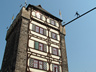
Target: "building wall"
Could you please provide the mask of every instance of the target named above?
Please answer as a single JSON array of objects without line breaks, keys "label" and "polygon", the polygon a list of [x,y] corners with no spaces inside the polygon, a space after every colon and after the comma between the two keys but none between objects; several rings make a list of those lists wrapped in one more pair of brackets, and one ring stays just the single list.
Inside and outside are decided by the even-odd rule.
[{"label": "building wall", "polygon": [[[48,61],[47,60],[49,59],[42,57],[44,58],[39,57],[42,56],[44,56],[49,58],[48,53],[49,52],[51,53],[51,57],[54,58],[59,59],[60,54],[61,55],[59,51],[59,56],[52,55],[52,47],[55,47],[59,49],[60,48],[59,45],[54,44],[56,45],[52,44],[52,42],[55,43],[59,44],[60,38],[59,33],[60,32],[53,29],[51,27],[49,32],[48,30],[48,26],[46,26],[32,20],[29,26],[29,37],[28,48],[29,46],[28,50],[29,52],[27,53],[31,56],[28,58],[32,57],[30,58],[41,60],[47,62],[47,66],[47,70],[49,70],[48,66],[49,67]],[[35,49],[34,46],[34,41],[38,41],[39,42],[47,45],[47,52],[43,52]],[[46,29],[46,36],[35,32],[32,30],[33,26],[32,28],[33,24],[37,26],[42,27],[44,29]],[[51,31],[52,32],[53,32],[57,34],[58,34],[57,39],[58,40],[51,39]],[[48,46],[49,41],[47,41],[48,39],[48,33],[50,33],[49,35],[50,39],[51,45],[49,48],[50,48],[50,52],[49,50],[48,52]],[[32,52],[36,54],[41,55],[38,57],[39,56],[34,56],[34,54],[32,55],[29,54]],[[59,65],[59,63],[55,61],[53,61],[51,62]],[[35,71],[36,71],[36,69],[30,68],[30,70]],[[50,66],[52,72],[52,63]],[[29,58],[28,60],[28,67],[29,65]]]},{"label": "building wall", "polygon": [[68,67],[67,58],[66,47],[65,42],[65,38],[64,34],[61,34],[61,48],[62,60],[62,71],[64,72],[68,72]]},{"label": "building wall", "polygon": [[16,58],[17,56],[17,52],[18,48],[17,50],[19,40],[20,30],[21,25],[19,19],[16,25],[12,31],[11,32],[6,39],[7,41],[6,45],[5,52],[2,65],[2,72],[8,72],[6,71],[13,72],[15,70]]},{"label": "building wall", "polygon": [[30,12],[28,11],[23,7],[21,13],[22,11],[21,16],[21,23],[20,34],[18,46],[18,50],[17,55],[16,63],[15,67],[16,65],[15,72],[26,72],[26,68],[27,62],[26,64],[27,58],[27,50],[28,36],[28,25],[30,21]]},{"label": "building wall", "polygon": [[7,43],[6,44],[5,52],[2,65],[2,69],[0,69],[4,72],[8,72],[6,71],[11,72],[26,72],[26,64],[27,54],[26,50],[27,46],[28,34],[28,25],[30,16],[30,12],[29,12],[23,7],[20,12],[17,16],[16,19],[15,19],[10,27],[7,32],[6,39]]},{"label": "building wall", "polygon": [[[26,8],[23,7],[20,12],[17,16],[13,23],[9,29],[7,33],[6,39],[7,41],[4,57],[2,67],[2,71],[5,72],[9,71],[10,72],[42,72],[54,72],[54,66],[59,66],[57,67],[59,71],[60,72],[68,72],[67,59],[65,44],[64,35],[65,37],[65,29],[64,32],[60,21],[57,20],[52,18],[49,16],[41,12],[38,13],[43,16],[41,20],[40,18],[35,16],[38,11],[33,8],[29,7],[27,11]],[[38,68],[34,68],[34,66],[33,62],[37,60],[39,62],[43,63],[44,68],[42,69]],[[34,25],[44,29],[44,35],[36,32],[35,30],[34,32]],[[44,51],[35,48],[36,44],[35,46],[36,41],[38,43],[42,43],[45,49],[46,50],[42,50]],[[56,48],[57,52],[58,50],[58,55],[53,54],[52,48]],[[52,38],[52,34],[56,34],[56,39]],[[50,21],[51,18],[51,21],[55,22],[56,25],[52,25]]]},{"label": "building wall", "polygon": [[[27,69],[28,71],[32,71],[37,72],[37,71],[44,72],[42,71],[47,72],[53,71],[53,64],[55,64],[59,66],[59,72],[62,72],[62,68],[60,64],[59,63],[61,59],[60,56],[61,58],[60,40],[60,30],[59,32],[60,27],[60,23],[59,21],[55,20],[48,16],[40,12],[35,10],[36,9],[32,9],[31,12],[32,13],[30,22],[29,27],[29,34],[28,49],[28,65]],[[30,58],[36,59],[39,60],[46,62],[47,62],[47,70],[44,71],[44,70],[37,69],[32,67],[30,67]],[[38,41],[39,42],[47,45],[47,52],[43,52],[39,50],[37,50],[33,47],[35,47],[34,43],[36,42],[34,41]],[[36,32],[35,30],[34,32],[34,25],[44,29],[46,30],[46,34],[44,35],[41,34]],[[53,55],[52,52],[52,48],[54,47],[58,49],[58,55]],[[56,40],[52,38],[52,33],[53,33],[57,34],[57,38]],[[38,17],[36,17],[36,13],[38,13],[43,16],[43,19],[41,19]],[[56,23],[56,25],[55,26],[50,23],[50,19],[55,21]]]}]

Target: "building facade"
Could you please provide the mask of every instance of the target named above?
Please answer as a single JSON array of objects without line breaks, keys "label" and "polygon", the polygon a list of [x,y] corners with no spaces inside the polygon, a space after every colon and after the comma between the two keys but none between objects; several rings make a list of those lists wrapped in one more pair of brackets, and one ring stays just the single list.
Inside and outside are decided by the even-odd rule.
[{"label": "building facade", "polygon": [[41,5],[36,6],[32,5],[29,4],[27,8],[23,7],[15,19],[10,27],[7,32],[6,40],[7,42],[4,56],[2,66],[2,72],[68,72],[68,67],[66,51],[65,42],[65,29],[66,28],[62,27],[62,20],[54,16],[42,8]]}]

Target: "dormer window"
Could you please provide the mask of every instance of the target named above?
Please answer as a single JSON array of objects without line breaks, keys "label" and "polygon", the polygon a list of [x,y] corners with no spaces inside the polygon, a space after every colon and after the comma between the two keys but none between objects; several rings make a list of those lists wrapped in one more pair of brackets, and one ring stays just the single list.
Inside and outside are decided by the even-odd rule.
[{"label": "dormer window", "polygon": [[56,22],[53,20],[51,20],[51,24],[56,26]]},{"label": "dormer window", "polygon": [[34,12],[33,10],[32,15],[35,16],[35,11]]},{"label": "dormer window", "polygon": [[41,16],[39,12],[36,12],[36,17],[40,19],[40,15]]}]

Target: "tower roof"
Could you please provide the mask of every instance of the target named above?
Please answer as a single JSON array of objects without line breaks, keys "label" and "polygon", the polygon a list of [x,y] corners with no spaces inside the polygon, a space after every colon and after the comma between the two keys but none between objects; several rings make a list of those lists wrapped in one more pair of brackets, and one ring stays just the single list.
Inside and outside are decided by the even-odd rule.
[{"label": "tower roof", "polygon": [[56,19],[57,20],[62,22],[62,20],[55,16],[50,13],[44,9],[43,9],[41,5],[36,6],[29,4],[27,7],[27,9],[30,7],[38,10],[42,12],[43,13],[44,13],[52,18]]}]

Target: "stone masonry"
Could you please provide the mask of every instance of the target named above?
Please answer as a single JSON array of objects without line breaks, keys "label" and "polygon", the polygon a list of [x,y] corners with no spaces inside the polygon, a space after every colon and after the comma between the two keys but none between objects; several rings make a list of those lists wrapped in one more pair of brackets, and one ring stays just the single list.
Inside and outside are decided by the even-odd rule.
[{"label": "stone masonry", "polygon": [[28,34],[28,24],[30,20],[30,12],[29,12],[24,8],[26,7],[23,7],[20,12],[17,16],[16,19],[15,19],[7,32],[6,41],[7,41],[6,45],[5,52],[4,56],[1,70],[3,71],[1,72],[26,72],[26,64],[27,54],[26,50],[27,46]]}]

